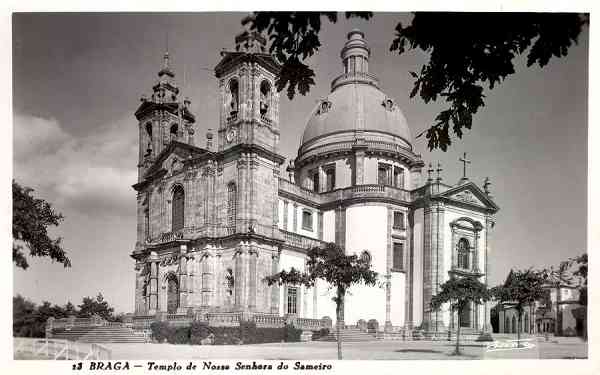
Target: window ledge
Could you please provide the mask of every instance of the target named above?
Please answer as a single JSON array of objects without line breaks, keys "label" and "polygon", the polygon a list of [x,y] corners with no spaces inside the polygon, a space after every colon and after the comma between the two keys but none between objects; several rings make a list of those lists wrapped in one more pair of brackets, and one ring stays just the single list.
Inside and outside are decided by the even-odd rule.
[{"label": "window ledge", "polygon": [[406,270],[401,268],[391,268],[390,272],[402,273],[406,273]]}]

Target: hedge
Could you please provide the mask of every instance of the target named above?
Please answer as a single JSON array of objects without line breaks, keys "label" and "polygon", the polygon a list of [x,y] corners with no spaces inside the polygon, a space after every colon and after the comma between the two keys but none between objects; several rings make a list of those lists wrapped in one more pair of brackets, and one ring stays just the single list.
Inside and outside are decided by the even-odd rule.
[{"label": "hedge", "polygon": [[294,328],[291,324],[281,328],[257,328],[255,323],[250,321],[243,322],[237,327],[211,327],[205,322],[193,321],[189,327],[172,327],[166,322],[154,322],[151,324],[152,338],[159,343],[166,342],[173,344],[184,344],[201,345],[201,341],[207,338],[211,334],[215,335],[213,345],[227,345],[248,344],[281,342],[299,342],[302,330]]}]

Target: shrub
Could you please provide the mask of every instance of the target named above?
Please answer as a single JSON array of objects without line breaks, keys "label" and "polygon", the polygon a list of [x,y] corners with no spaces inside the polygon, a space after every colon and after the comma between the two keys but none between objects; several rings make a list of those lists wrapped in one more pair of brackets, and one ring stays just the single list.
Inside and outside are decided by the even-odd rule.
[{"label": "shrub", "polygon": [[302,331],[301,329],[296,329],[293,325],[289,324],[285,324],[287,325],[284,328],[284,341],[289,342],[299,342]]},{"label": "shrub", "polygon": [[318,331],[314,331],[312,336],[312,340],[318,340],[320,339],[328,336],[330,332],[329,328],[322,328]]},{"label": "shrub", "polygon": [[170,335],[170,328],[167,322],[162,322],[156,321],[151,323],[150,327],[152,332],[152,339],[158,341],[156,342],[161,343],[168,339]]},{"label": "shrub", "polygon": [[240,324],[240,332],[242,343],[247,344],[255,343],[260,342],[264,342],[258,338],[257,331],[256,323],[252,321],[242,321]]},{"label": "shrub", "polygon": [[200,345],[202,340],[208,337],[211,332],[208,323],[204,322],[196,321],[192,321],[190,328],[190,343],[193,345]]},{"label": "shrub", "polygon": [[190,344],[190,327],[169,327],[169,336],[167,337],[167,341],[172,344]]}]

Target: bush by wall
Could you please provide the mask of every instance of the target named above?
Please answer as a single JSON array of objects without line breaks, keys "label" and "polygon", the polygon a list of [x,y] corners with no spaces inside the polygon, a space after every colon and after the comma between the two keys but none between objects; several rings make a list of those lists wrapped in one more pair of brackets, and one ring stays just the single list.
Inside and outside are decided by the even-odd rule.
[{"label": "bush by wall", "polygon": [[322,328],[318,331],[313,332],[312,339],[314,341],[328,336],[330,332],[329,328]]},{"label": "bush by wall", "polygon": [[169,336],[173,333],[171,328],[167,322],[162,322],[156,321],[151,323],[150,327],[152,332],[152,339],[160,343],[167,341]]},{"label": "bush by wall", "polygon": [[[247,321],[242,323],[236,327],[210,327],[206,322],[194,321],[189,327],[172,327],[166,322],[154,322],[151,324],[152,338],[159,343],[166,342],[173,344],[184,344],[201,345],[201,341],[207,338],[210,334],[214,334],[214,345],[226,345],[249,344],[280,342],[299,342],[302,331],[290,325],[280,328],[257,328],[255,322]],[[325,335],[329,334],[329,329],[323,329],[319,332],[326,332]]]},{"label": "bush by wall", "polygon": [[285,333],[284,340],[286,342],[299,342],[302,331],[301,329],[296,329],[293,325],[289,324],[285,324],[287,325],[283,328]]}]

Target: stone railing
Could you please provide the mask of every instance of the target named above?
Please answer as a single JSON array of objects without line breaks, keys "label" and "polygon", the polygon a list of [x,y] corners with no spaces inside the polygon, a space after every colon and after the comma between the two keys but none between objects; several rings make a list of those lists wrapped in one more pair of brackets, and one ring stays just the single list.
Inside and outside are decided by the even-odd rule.
[{"label": "stone railing", "polygon": [[312,238],[295,233],[283,230],[280,229],[280,232],[286,244],[286,245],[300,249],[304,249],[306,250],[310,248],[317,247],[322,245],[326,242],[316,239]]},{"label": "stone railing", "polygon": [[132,320],[132,328],[136,329],[137,330],[146,330],[150,329],[151,324],[155,321],[155,317],[153,316],[134,316]]},{"label": "stone railing", "polygon": [[330,321],[322,319],[300,318],[296,318],[293,324],[294,324],[295,328],[306,330],[311,330],[315,331],[324,328],[331,328]]},{"label": "stone railing", "polygon": [[325,202],[330,203],[334,201],[361,198],[385,198],[403,201],[410,201],[410,192],[406,190],[390,186],[374,184],[368,184],[366,185],[359,185],[338,189],[328,192],[322,193],[321,196]]},{"label": "stone railing", "polygon": [[270,328],[276,328],[283,327],[286,322],[286,318],[275,315],[259,314],[254,314],[253,319],[257,327]]},{"label": "stone railing", "polygon": [[46,330],[60,329],[64,329],[69,330],[74,327],[78,327],[101,326],[106,325],[108,322],[99,316],[95,315],[88,318],[79,318],[74,316],[70,316],[66,318],[55,319],[54,317],[48,318],[46,322]]},{"label": "stone railing", "polygon": [[206,321],[208,322],[209,326],[238,326],[242,320],[242,312],[235,312],[233,313],[207,313],[205,316]]},{"label": "stone railing", "polygon": [[308,189],[306,189],[289,181],[285,179],[280,177],[279,180],[279,191],[316,203],[320,203],[321,199],[318,193]]}]

